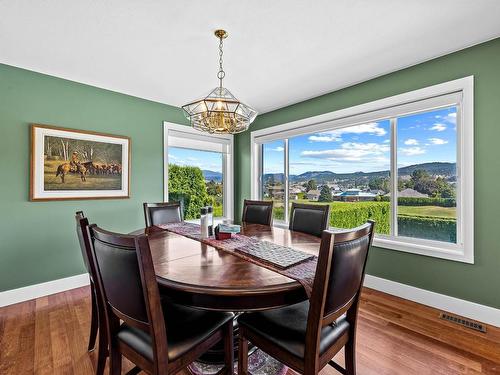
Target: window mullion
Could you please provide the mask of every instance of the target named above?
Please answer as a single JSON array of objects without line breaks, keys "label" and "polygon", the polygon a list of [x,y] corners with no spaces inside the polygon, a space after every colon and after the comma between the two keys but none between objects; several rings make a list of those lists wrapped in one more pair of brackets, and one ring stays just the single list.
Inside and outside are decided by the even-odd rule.
[{"label": "window mullion", "polygon": [[397,155],[397,118],[391,118],[391,170],[390,174],[391,188],[391,200],[390,204],[391,210],[390,221],[391,225],[390,229],[390,233],[393,237],[398,235],[397,221],[398,201],[398,178]]},{"label": "window mullion", "polygon": [[284,195],[284,213],[285,217],[284,218],[286,223],[288,224],[289,216],[289,160],[289,138],[285,139],[284,140]]}]

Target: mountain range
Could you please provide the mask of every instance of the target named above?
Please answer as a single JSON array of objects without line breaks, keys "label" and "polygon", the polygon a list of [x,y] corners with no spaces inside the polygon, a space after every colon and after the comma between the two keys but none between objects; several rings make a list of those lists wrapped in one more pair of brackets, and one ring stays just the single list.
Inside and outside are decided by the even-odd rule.
[{"label": "mountain range", "polygon": [[203,175],[205,180],[208,181],[221,182],[223,177],[222,173],[214,171],[208,170],[202,170]]},{"label": "mountain range", "polygon": [[[312,179],[319,183],[331,182],[334,180],[368,180],[373,178],[388,177],[390,170],[382,170],[384,171],[367,172],[337,173],[330,171],[308,171],[298,175],[289,175],[290,182],[305,182]],[[456,175],[456,163],[438,162],[430,162],[402,167],[398,169],[399,176],[411,175],[415,170],[422,169],[426,171],[431,175],[439,175],[449,177]],[[265,174],[263,177],[264,183],[272,179],[276,182],[284,182],[284,173],[276,173],[274,174]]]}]

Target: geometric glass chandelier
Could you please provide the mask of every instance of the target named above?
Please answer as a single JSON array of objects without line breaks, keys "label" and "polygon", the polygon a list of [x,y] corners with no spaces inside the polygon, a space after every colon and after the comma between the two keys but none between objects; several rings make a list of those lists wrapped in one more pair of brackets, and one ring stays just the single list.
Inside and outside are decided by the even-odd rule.
[{"label": "geometric glass chandelier", "polygon": [[225,74],[223,67],[223,41],[229,34],[224,30],[216,30],[214,34],[219,40],[219,70],[217,74],[219,81],[219,86],[214,89],[204,98],[182,106],[185,115],[193,128],[213,134],[235,134],[245,131],[254,120],[258,114],[256,110],[241,102],[227,89],[223,87],[223,81]]}]

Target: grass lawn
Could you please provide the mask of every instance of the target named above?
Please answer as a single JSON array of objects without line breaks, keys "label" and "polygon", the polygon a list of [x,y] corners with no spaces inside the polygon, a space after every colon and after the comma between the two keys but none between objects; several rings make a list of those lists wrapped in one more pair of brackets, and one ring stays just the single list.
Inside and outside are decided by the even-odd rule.
[{"label": "grass lawn", "polygon": [[415,216],[442,217],[443,218],[456,218],[456,207],[424,206],[398,206],[398,213],[401,214]]}]

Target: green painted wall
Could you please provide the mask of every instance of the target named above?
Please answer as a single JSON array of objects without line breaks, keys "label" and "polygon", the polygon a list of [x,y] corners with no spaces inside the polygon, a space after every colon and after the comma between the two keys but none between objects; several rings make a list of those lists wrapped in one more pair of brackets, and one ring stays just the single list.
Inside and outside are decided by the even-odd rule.
[{"label": "green painted wall", "polygon": [[[486,305],[500,308],[500,243],[497,226],[499,221],[500,207],[499,189],[500,185],[500,160],[499,153],[500,131],[500,38],[492,41],[451,54],[353,86],[259,116],[250,130],[256,130],[341,109],[447,81],[471,75],[475,77],[475,264],[471,265],[378,248],[374,248],[370,255],[368,267],[369,274]],[[235,138],[235,215],[240,218],[242,199],[250,197],[250,132],[244,132]],[[343,74],[337,70],[330,74]]]},{"label": "green painted wall", "polygon": [[[185,123],[181,110],[177,108],[132,97],[0,64],[0,291],[11,289],[83,273],[84,268],[75,234],[74,211],[82,209],[93,222],[115,231],[130,231],[143,226],[142,201],[163,201],[162,162],[162,120]],[[46,202],[30,202],[28,198],[29,190],[29,123],[38,123],[131,136],[132,167],[131,182],[131,198],[124,200],[93,200]]]}]

